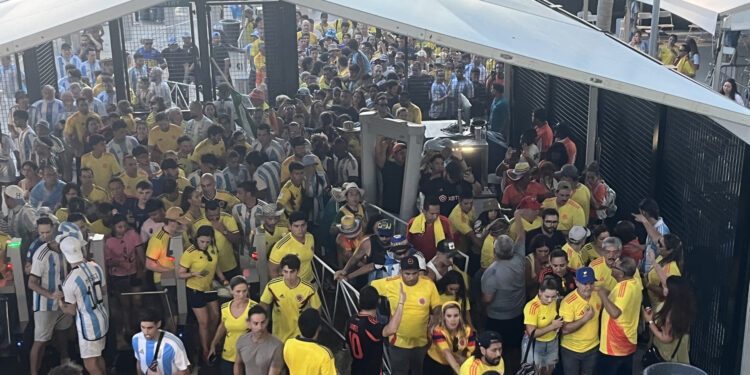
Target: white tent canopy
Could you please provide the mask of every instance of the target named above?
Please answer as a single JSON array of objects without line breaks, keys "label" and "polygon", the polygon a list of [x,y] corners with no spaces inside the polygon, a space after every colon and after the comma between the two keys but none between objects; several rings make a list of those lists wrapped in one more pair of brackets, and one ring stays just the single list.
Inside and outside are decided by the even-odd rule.
[{"label": "white tent canopy", "polygon": [[409,36],[492,58],[510,64],[543,72],[548,74],[708,116],[717,121],[746,142],[750,143],[750,111],[730,100],[665,67],[647,56],[637,52],[614,38],[575,19],[535,1],[521,0],[407,0],[285,0],[296,4],[377,26]]},{"label": "white tent canopy", "polygon": [[[716,24],[717,20],[720,15],[730,15],[750,9],[750,1],[746,0],[661,0],[659,6],[661,9],[669,11],[689,21],[712,34],[713,35],[716,29]],[[652,0],[638,0],[646,4],[652,5]]]},{"label": "white tent canopy", "polygon": [[0,35],[0,54],[4,55],[19,52],[54,39],[122,16],[135,11],[162,3],[163,0],[53,0],[9,0],[0,3],[0,24],[2,28]]}]

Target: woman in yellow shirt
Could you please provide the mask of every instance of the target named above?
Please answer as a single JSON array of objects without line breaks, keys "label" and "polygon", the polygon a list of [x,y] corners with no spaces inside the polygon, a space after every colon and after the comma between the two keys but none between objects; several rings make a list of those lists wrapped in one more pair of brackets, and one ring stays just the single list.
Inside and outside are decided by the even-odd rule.
[{"label": "woman in yellow shirt", "polygon": [[471,327],[465,323],[459,303],[454,301],[443,303],[439,323],[432,331],[432,341],[424,360],[423,373],[433,375],[451,375],[459,373],[460,367],[473,352],[476,347],[475,333]]},{"label": "woman in yellow shirt", "polygon": [[457,302],[462,312],[463,318],[467,325],[473,326],[470,312],[471,308],[467,290],[466,282],[460,272],[455,270],[451,270],[444,274],[442,278],[436,282],[436,287],[438,291],[441,303],[453,301]]},{"label": "woman in yellow shirt", "polygon": [[219,311],[216,293],[206,293],[212,290],[212,281],[215,275],[226,284],[226,280],[221,272],[217,267],[218,255],[214,234],[214,229],[210,226],[202,226],[197,230],[194,242],[185,252],[179,262],[178,278],[187,279],[186,286],[188,305],[192,308],[199,326],[199,333],[203,354],[203,359],[208,360],[211,338],[211,332],[218,324]]},{"label": "woman in yellow shirt", "polygon": [[682,243],[679,237],[673,234],[667,234],[657,240],[658,251],[659,255],[654,259],[654,252],[647,252],[647,256],[649,261],[653,266],[646,275],[644,283],[646,287],[651,304],[654,307],[665,301],[666,294],[664,288],[667,278],[671,276],[682,276],[678,265],[682,259]]},{"label": "woman in yellow shirt", "polygon": [[221,365],[220,366],[221,374],[232,374],[236,357],[236,343],[238,338],[247,332],[247,321],[249,309],[258,303],[248,298],[248,285],[246,279],[241,275],[237,275],[232,278],[229,284],[233,299],[225,303],[221,307],[221,320],[214,336],[210,349],[209,356],[214,355],[218,343],[223,339],[224,343],[223,345]]},{"label": "woman in yellow shirt", "polygon": [[558,315],[557,304],[559,281],[555,276],[550,275],[544,278],[540,284],[538,295],[525,305],[524,313],[525,334],[522,343],[522,353],[526,353],[530,344],[532,348],[523,360],[534,364],[538,375],[550,375],[558,361],[558,331],[563,327],[563,319]]}]

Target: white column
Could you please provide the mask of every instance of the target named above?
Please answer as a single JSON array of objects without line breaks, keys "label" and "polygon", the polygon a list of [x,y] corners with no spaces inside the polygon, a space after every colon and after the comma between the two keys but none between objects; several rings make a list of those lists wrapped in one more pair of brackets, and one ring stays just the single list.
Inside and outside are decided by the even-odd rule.
[{"label": "white column", "polygon": [[409,123],[401,120],[382,119],[373,112],[360,113],[360,123],[362,127],[362,180],[366,201],[376,202],[377,193],[377,168],[374,157],[376,137],[382,136],[394,139],[407,145],[407,156],[405,166],[405,173],[402,194],[400,214],[401,218],[408,221],[413,215],[416,209],[415,205],[418,191],[419,173],[419,165],[424,141],[425,125]]},{"label": "white column", "polygon": [[586,165],[587,165],[594,161],[596,157],[596,144],[598,137],[597,119],[598,117],[598,97],[599,89],[593,86],[589,86],[589,98],[588,113],[586,151]]}]

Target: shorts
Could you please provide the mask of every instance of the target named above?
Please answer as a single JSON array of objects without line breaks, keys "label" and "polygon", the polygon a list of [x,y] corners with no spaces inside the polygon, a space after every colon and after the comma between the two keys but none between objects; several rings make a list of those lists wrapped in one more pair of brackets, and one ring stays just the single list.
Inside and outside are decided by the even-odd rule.
[{"label": "shorts", "polygon": [[34,341],[43,342],[51,341],[54,331],[59,331],[67,329],[73,324],[73,316],[64,313],[60,310],[54,311],[34,311]]},{"label": "shorts", "polygon": [[208,293],[188,288],[186,288],[186,291],[188,306],[192,308],[200,308],[205,307],[208,303],[213,301],[217,301],[218,297],[216,293]]},{"label": "shorts", "polygon": [[[559,342],[558,337],[548,342],[544,342],[537,340],[526,359],[526,363],[532,363],[540,367],[554,366],[558,362],[559,348],[558,344]],[[530,341],[528,335],[524,335],[522,343],[522,361]]]},{"label": "shorts", "polygon": [[100,357],[101,356],[106,344],[106,337],[103,337],[97,340],[93,341],[89,341],[84,339],[80,333],[79,333],[78,337],[80,353],[80,357],[83,359],[89,358]]},{"label": "shorts", "polygon": [[[242,271],[240,267],[236,265],[236,267],[232,269],[222,273],[225,279],[226,280],[230,280],[235,276],[242,275]],[[218,280],[218,277],[216,277],[216,280]]]},{"label": "shorts", "polygon": [[131,275],[123,276],[110,276],[110,284],[109,288],[114,292],[118,294],[123,293],[130,292],[132,287],[137,287],[142,285],[141,280],[137,278],[135,274]]}]

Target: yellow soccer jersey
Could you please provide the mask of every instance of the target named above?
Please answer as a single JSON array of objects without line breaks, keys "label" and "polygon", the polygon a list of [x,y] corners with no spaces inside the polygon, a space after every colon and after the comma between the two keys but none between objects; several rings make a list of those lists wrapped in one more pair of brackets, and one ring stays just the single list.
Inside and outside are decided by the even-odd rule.
[{"label": "yellow soccer jersey", "polygon": [[601,325],[601,338],[599,348],[600,352],[612,356],[625,356],[635,352],[637,344],[637,331],[640,315],[640,310],[642,299],[642,291],[635,279],[629,279],[618,283],[610,293],[609,298],[622,312],[618,318],[612,318],[605,308],[602,312]]},{"label": "yellow soccer jersey", "polygon": [[316,289],[310,284],[301,279],[297,286],[293,288],[288,287],[283,278],[279,277],[269,281],[264,290],[260,299],[262,303],[268,304],[273,312],[273,316],[272,333],[283,342],[293,338],[300,334],[298,324],[298,320],[301,312],[308,308],[320,309],[321,302]]},{"label": "yellow soccer jersey", "polygon": [[[284,256],[291,254],[295,254],[300,260],[301,265],[299,272],[299,277],[308,283],[312,282],[314,276],[312,268],[312,264],[314,255],[314,249],[315,243],[313,235],[309,233],[305,233],[305,240],[303,244],[293,237],[291,233],[287,233],[278,241],[270,251],[269,262],[279,265]],[[280,228],[277,226],[276,231]]]},{"label": "yellow soccer jersey", "polygon": [[89,152],[81,157],[81,168],[90,168],[93,172],[94,176],[94,184],[100,186],[107,186],[112,177],[116,176],[122,172],[122,170],[114,155],[107,152],[103,153],[99,158],[94,157],[93,153]]},{"label": "yellow soccer jersey", "polygon": [[585,323],[575,332],[562,335],[561,345],[565,348],[574,352],[583,353],[597,347],[599,343],[599,319],[602,308],[602,302],[597,292],[593,291],[588,302],[577,291],[573,291],[566,296],[561,303],[559,311],[560,316],[562,316],[565,323],[570,323],[578,320],[583,317],[586,306],[591,306],[594,312],[592,319]]},{"label": "yellow soccer jersey", "polygon": [[337,375],[333,353],[328,349],[312,340],[301,337],[296,337],[285,342],[283,352],[284,360],[289,370],[289,375],[306,375],[310,374],[321,375]]},{"label": "yellow soccer jersey", "polygon": [[406,299],[403,309],[403,319],[396,333],[391,339],[391,343],[397,347],[407,349],[425,346],[428,342],[428,324],[431,311],[440,305],[440,297],[433,281],[425,276],[421,276],[416,284],[412,286],[408,286],[402,282],[401,275],[373,281],[371,285],[377,289],[380,295],[388,298],[390,302],[392,315],[398,306],[400,285],[404,284],[404,290],[406,294]]},{"label": "yellow soccer jersey", "polygon": [[[555,302],[545,305],[540,300],[537,295],[535,298],[528,302],[524,308],[524,325],[535,325],[537,329],[541,329],[550,325],[557,315],[557,306]],[[537,341],[546,342],[554,340],[558,332],[554,331],[550,331],[539,337],[537,337]]]},{"label": "yellow soccer jersey", "polygon": [[[218,269],[223,272],[229,271],[237,267],[237,263],[233,246],[221,232],[214,230],[215,239],[218,250]],[[239,233],[239,229],[236,222],[231,215],[222,212],[219,218],[229,233]],[[211,223],[204,217],[192,223],[192,233],[196,233],[201,226],[211,226]]]},{"label": "yellow soccer jersey", "polygon": [[179,266],[186,268],[190,272],[203,272],[206,276],[188,278],[186,282],[186,286],[191,289],[204,292],[211,290],[211,284],[214,277],[217,265],[218,255],[216,246],[209,246],[207,252],[211,257],[210,261],[206,255],[206,253],[191,245],[184,253],[180,259]]}]

